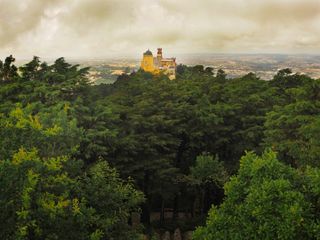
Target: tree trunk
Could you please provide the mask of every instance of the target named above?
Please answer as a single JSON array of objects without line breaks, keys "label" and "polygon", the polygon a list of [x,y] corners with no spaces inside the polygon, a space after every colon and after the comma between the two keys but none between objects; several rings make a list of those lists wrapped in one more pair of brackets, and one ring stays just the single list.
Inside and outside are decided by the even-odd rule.
[{"label": "tree trunk", "polygon": [[146,200],[146,201],[142,206],[142,210],[141,219],[142,223],[143,223],[147,226],[151,225],[150,224],[150,205],[148,200]]},{"label": "tree trunk", "polygon": [[160,219],[160,226],[163,226],[165,217],[165,202],[162,196],[161,199],[161,204]]},{"label": "tree trunk", "polygon": [[205,189],[202,189],[201,192],[201,205],[200,203],[201,207],[201,216],[205,215],[204,214],[204,210],[205,202],[206,199],[205,198]]},{"label": "tree trunk", "polygon": [[150,224],[150,214],[151,212],[149,191],[148,192],[149,176],[149,172],[147,171],[145,171],[144,175],[143,190],[146,200],[144,204],[142,206],[142,213],[141,220],[145,225],[149,226]]},{"label": "tree trunk", "polygon": [[179,198],[177,194],[175,194],[173,206],[173,212],[172,219],[175,220],[177,219],[178,215],[178,202]]},{"label": "tree trunk", "polygon": [[[182,133],[180,137],[181,140],[178,149],[175,160],[174,166],[179,169],[182,170],[181,161],[182,163],[183,153],[185,152],[188,140],[187,137],[188,136],[184,133]],[[173,220],[177,219],[178,213],[178,194],[175,194],[174,198],[173,207],[173,213],[172,218]],[[177,187],[180,188],[180,186]]]},{"label": "tree trunk", "polygon": [[192,199],[192,204],[190,210],[191,218],[194,218],[196,215],[196,203],[197,199],[196,196],[193,196]]},{"label": "tree trunk", "polygon": [[210,196],[210,187],[205,187],[204,194],[204,213],[206,214],[210,209],[212,202]]}]

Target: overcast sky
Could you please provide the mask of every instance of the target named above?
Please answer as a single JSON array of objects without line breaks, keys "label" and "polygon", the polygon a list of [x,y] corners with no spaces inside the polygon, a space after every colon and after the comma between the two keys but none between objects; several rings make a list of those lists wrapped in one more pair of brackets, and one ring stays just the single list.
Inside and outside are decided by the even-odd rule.
[{"label": "overcast sky", "polygon": [[54,58],[62,56],[75,58],[139,57],[143,51],[149,48],[154,51],[156,47],[163,47],[165,52],[173,54],[186,53],[304,53],[320,54],[320,0],[0,0],[0,57],[13,54],[18,58],[30,58],[35,55],[45,58]]}]

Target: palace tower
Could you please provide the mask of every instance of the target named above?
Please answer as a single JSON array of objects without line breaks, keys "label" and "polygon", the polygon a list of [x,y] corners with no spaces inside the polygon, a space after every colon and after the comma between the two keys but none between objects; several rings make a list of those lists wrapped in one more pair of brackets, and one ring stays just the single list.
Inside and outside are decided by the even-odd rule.
[{"label": "palace tower", "polygon": [[152,53],[149,49],[143,54],[143,58],[141,62],[141,69],[142,69],[147,72],[150,72],[154,74],[158,74],[161,72],[167,75],[168,75],[169,79],[175,79],[176,73],[176,58],[163,58],[162,52],[162,48],[158,48],[157,51],[157,56],[155,57],[154,58]]}]

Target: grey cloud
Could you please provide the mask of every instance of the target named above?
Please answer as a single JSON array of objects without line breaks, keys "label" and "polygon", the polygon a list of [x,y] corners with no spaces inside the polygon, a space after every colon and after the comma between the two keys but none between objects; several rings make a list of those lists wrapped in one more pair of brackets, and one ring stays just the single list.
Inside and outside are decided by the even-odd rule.
[{"label": "grey cloud", "polygon": [[111,31],[116,28],[121,27],[121,25],[128,24],[134,20],[135,7],[139,5],[139,1],[127,0],[128,1],[110,0],[75,0],[70,5],[67,12],[63,13],[65,14],[61,16],[61,22],[74,31],[80,34],[87,32]]},{"label": "grey cloud", "polygon": [[[43,55],[54,54],[73,56],[103,57],[114,56],[135,56],[146,48],[153,48],[160,46],[178,52],[307,52],[315,52],[319,46],[320,40],[320,7],[319,0],[185,0],[51,0],[0,0],[0,54],[5,51],[12,51],[22,55],[38,52]],[[26,52],[25,46],[31,47]]]},{"label": "grey cloud", "polygon": [[0,45],[14,44],[16,39],[24,34],[33,30],[39,25],[41,21],[45,16],[45,12],[47,8],[51,7],[59,2],[58,0],[26,0],[22,1],[16,0],[0,0]]},{"label": "grey cloud", "polygon": [[270,2],[266,1],[266,3],[262,5],[258,5],[256,4],[251,7],[250,10],[244,10],[241,15],[241,17],[249,20],[254,23],[259,27],[267,27],[271,29],[284,29],[289,28],[296,29],[303,28],[307,27],[309,23],[313,21],[320,16],[320,6],[319,2],[313,1],[303,1],[297,2],[293,1],[292,3],[284,2]]}]

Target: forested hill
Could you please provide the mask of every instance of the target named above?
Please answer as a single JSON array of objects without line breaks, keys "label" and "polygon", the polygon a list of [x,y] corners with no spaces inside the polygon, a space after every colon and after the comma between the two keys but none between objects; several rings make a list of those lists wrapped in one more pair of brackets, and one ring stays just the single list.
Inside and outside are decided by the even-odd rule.
[{"label": "forested hill", "polygon": [[[88,69],[69,64],[61,57],[50,66],[36,57],[32,61],[18,68],[14,64],[14,58],[10,56],[0,63],[0,239],[141,239],[142,234],[154,235],[179,228],[183,231],[194,230],[194,239],[249,239],[287,239],[320,239],[320,160],[320,81],[304,75],[294,74],[288,69],[280,70],[271,81],[265,81],[250,73],[240,78],[228,79],[223,71],[201,66],[188,67],[180,64],[177,69],[177,80],[170,81],[164,74],[155,76],[142,71],[120,76],[113,85],[91,85],[87,78]],[[141,213],[141,223],[131,219],[132,213]]]}]

